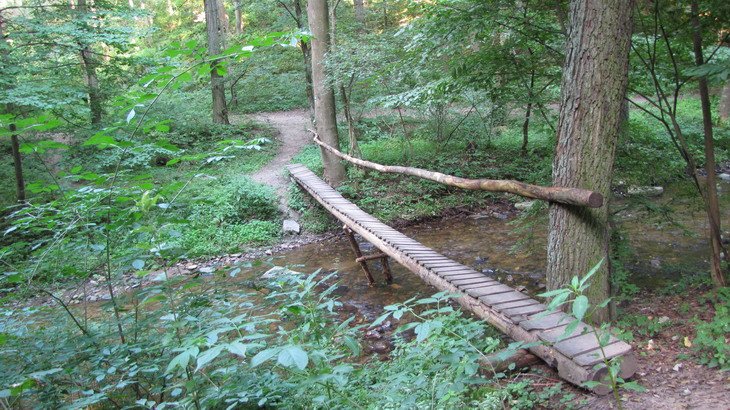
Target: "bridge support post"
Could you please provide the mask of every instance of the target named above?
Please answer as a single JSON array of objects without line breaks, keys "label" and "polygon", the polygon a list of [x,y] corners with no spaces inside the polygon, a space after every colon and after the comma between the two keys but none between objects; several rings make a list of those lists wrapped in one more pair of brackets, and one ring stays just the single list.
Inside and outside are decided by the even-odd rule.
[{"label": "bridge support post", "polygon": [[374,286],[375,281],[367,265],[366,261],[354,236],[353,232],[348,226],[344,225],[343,229],[350,243],[351,247],[353,251],[356,256],[356,261],[359,263],[367,278],[370,286]]}]

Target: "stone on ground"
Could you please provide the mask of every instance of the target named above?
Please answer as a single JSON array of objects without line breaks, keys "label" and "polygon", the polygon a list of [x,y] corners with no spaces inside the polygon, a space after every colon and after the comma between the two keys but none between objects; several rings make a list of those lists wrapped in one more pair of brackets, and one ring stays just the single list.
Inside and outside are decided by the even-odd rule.
[{"label": "stone on ground", "polygon": [[290,233],[299,234],[301,229],[299,224],[296,221],[289,219],[283,221],[283,227],[282,229],[285,234]]}]

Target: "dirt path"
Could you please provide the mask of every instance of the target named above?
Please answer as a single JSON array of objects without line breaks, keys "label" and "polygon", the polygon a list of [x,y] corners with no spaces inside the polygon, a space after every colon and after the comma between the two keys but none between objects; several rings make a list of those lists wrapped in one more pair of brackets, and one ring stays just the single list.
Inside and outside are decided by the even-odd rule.
[{"label": "dirt path", "polygon": [[311,138],[307,129],[312,127],[307,110],[302,109],[290,111],[257,113],[252,117],[257,120],[266,123],[278,130],[280,146],[277,155],[267,164],[250,177],[260,183],[268,185],[274,188],[280,200],[280,208],[287,214],[291,213],[286,202],[286,192],[289,182],[285,175],[284,167],[291,161],[293,157],[301,151],[306,144],[310,142]]}]

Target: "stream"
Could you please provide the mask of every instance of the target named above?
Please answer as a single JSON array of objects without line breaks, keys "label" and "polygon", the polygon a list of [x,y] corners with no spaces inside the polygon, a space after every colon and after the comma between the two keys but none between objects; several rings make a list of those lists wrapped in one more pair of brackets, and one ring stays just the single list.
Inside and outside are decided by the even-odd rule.
[{"label": "stream", "polygon": [[[677,188],[668,188],[661,197],[650,199],[643,205],[624,199],[613,199],[611,206],[616,215],[617,226],[629,247],[628,269],[632,272],[630,281],[642,287],[658,287],[668,285],[687,274],[704,275],[709,270],[706,215],[694,192]],[[508,285],[518,288],[524,287],[530,294],[538,293],[544,286],[547,232],[545,216],[530,228],[519,229],[514,217],[509,220],[479,213],[470,217],[453,217],[420,223],[404,228],[403,233],[456,261],[474,268]],[[405,268],[394,262],[390,263],[394,278],[393,284],[386,285],[379,261],[368,262],[377,282],[375,286],[368,286],[367,279],[355,260],[347,238],[341,235],[334,238],[272,255],[272,264],[307,273],[320,269],[327,272],[337,272],[336,280],[341,286],[338,293],[342,301],[354,306],[371,319],[380,314],[383,306],[404,301],[412,297],[425,297],[437,292]],[[721,217],[726,233],[730,218],[730,183],[722,181],[719,186]],[[363,254],[375,252],[370,243],[360,241]],[[254,275],[262,275],[269,267],[252,268]],[[646,208],[652,208],[655,212],[649,213]]]}]

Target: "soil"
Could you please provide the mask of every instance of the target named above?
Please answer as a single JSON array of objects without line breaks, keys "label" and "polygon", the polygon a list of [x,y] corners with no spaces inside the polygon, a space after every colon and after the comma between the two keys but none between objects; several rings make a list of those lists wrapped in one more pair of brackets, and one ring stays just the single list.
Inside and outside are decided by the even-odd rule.
[{"label": "soil", "polygon": [[[693,296],[679,295],[664,295],[646,292],[637,296],[623,311],[627,314],[643,315],[650,318],[668,318],[670,325],[653,336],[643,336],[634,331],[635,338],[631,343],[637,353],[638,361],[638,371],[632,379],[645,388],[645,392],[621,391],[623,408],[628,410],[661,409],[677,410],[681,409],[724,410],[730,409],[730,372],[712,369],[697,363],[691,343],[695,336],[693,317],[711,321],[714,311],[710,303],[700,303],[700,292],[688,291]],[[596,397],[580,393],[587,400],[581,408],[590,409],[617,409],[613,396]],[[685,311],[679,310],[683,304]],[[689,344],[685,346],[685,336]]]},{"label": "soil", "polygon": [[266,123],[276,129],[279,135],[278,140],[280,144],[278,153],[269,163],[250,176],[254,181],[271,186],[275,189],[280,201],[280,209],[286,214],[292,214],[287,205],[286,192],[289,182],[285,174],[285,166],[312,140],[309,131],[312,127],[308,110],[299,109],[290,111],[257,113],[252,117],[257,120]]}]

